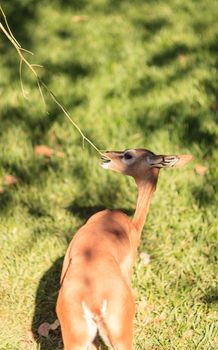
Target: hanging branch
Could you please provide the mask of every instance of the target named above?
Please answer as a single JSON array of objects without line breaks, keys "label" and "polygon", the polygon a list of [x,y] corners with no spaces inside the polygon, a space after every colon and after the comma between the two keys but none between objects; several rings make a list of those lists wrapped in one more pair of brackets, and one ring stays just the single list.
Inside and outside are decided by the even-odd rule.
[{"label": "hanging branch", "polygon": [[94,144],[91,140],[87,138],[80,128],[73,120],[66,109],[51,90],[49,88],[40,78],[37,73],[34,67],[43,67],[36,64],[32,64],[28,62],[28,60],[24,57],[23,52],[26,52],[33,55],[33,53],[23,48],[22,47],[13,35],[8,23],[6,16],[1,6],[0,5],[0,10],[3,16],[5,22],[6,28],[0,21],[0,28],[7,38],[11,43],[16,50],[19,56],[20,61],[19,70],[21,88],[24,98],[26,98],[25,92],[22,80],[22,67],[24,63],[34,76],[39,89],[39,92],[43,102],[45,105],[45,101],[42,89],[43,86],[47,92],[56,105],[60,108],[65,115],[77,130],[81,136],[84,144],[85,141],[91,145],[101,156],[102,153]]}]

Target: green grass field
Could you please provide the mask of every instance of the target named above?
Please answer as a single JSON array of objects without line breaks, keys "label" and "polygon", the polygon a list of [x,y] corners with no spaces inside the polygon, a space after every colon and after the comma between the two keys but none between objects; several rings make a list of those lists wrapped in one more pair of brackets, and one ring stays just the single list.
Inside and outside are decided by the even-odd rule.
[{"label": "green grass field", "polygon": [[[23,47],[34,52],[35,56],[25,55],[32,62],[45,66],[38,70],[39,75],[65,105],[73,119],[99,148],[121,150],[128,148],[145,147],[157,153],[192,153],[196,159],[183,169],[162,171],[142,236],[140,252],[146,251],[151,257],[150,265],[144,266],[139,258],[134,271],[133,286],[136,291],[137,314],[135,320],[134,350],[210,350],[218,348],[217,331],[217,264],[218,150],[218,102],[216,98],[217,89],[218,35],[217,4],[215,0],[118,1],[110,0],[50,1],[19,0],[1,1],[14,34]],[[99,156],[86,142],[84,148],[79,134],[51,99],[47,95],[45,110],[34,80],[29,71],[23,70],[23,82],[29,100],[23,99],[19,78],[19,62],[16,52],[1,32],[0,34],[0,240],[1,244],[0,265],[0,350],[55,350],[62,349],[60,330],[51,331],[48,338],[37,336],[37,328],[44,322],[52,322],[56,319],[55,306],[62,260],[69,242],[76,231],[90,215],[102,208],[119,208],[132,215],[135,206],[136,190],[133,180],[99,168]],[[47,145],[55,151],[64,153],[64,157],[56,154],[49,158],[36,156],[33,149],[38,145]],[[203,176],[194,171],[197,163],[209,169]],[[7,175],[16,176],[17,183],[9,186],[4,182]]]}]

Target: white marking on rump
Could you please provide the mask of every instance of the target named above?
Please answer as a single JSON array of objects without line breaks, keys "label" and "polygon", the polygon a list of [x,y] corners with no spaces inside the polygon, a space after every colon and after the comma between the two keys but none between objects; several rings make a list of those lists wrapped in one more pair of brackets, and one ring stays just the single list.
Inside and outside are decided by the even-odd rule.
[{"label": "white marking on rump", "polygon": [[91,343],[95,338],[96,337],[98,328],[96,323],[93,318],[94,317],[93,313],[88,309],[83,300],[82,305],[84,313],[84,317],[87,323],[88,331],[88,333],[91,339],[90,338]]},{"label": "white marking on rump", "polygon": [[101,310],[102,316],[105,317],[106,317],[107,304],[107,300],[105,299],[104,298],[103,304]]},{"label": "white marking on rump", "polygon": [[[84,313],[84,317],[87,323],[88,329],[88,333],[90,337],[90,341],[92,342],[95,338],[97,334],[98,328],[99,327],[97,323],[96,322],[96,315],[86,306],[84,301],[82,301],[82,306]],[[107,300],[104,300],[101,308],[100,311],[102,317],[103,319],[106,315],[107,305]]]}]

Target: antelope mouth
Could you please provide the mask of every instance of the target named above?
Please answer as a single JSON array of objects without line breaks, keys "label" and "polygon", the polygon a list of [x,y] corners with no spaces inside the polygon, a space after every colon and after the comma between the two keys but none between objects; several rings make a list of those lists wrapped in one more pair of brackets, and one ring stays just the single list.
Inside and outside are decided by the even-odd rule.
[{"label": "antelope mouth", "polygon": [[102,155],[101,158],[103,162],[101,163],[101,167],[105,169],[107,169],[108,168],[111,161],[111,160],[108,156],[104,155]]}]

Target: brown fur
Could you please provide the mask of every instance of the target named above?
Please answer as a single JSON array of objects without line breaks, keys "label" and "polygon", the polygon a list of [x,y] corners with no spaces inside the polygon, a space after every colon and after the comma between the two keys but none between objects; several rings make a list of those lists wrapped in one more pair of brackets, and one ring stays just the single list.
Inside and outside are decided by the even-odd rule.
[{"label": "brown fur", "polygon": [[[139,191],[136,209],[133,219],[129,219],[127,215],[119,211],[104,210],[92,216],[82,228],[74,236],[65,255],[61,277],[61,286],[57,303],[57,313],[61,326],[65,350],[80,350],[99,349],[95,337],[97,331],[114,350],[132,350],[133,324],[135,309],[134,299],[131,287],[131,279],[132,269],[136,256],[141,234],[152,196],[155,189],[159,174],[159,169],[150,165],[153,161],[157,167],[168,166],[163,156],[156,156],[151,152],[141,149],[133,151],[135,162],[129,166],[122,161],[124,152],[108,152],[105,156],[111,160],[107,168],[134,177]],[[176,162],[188,162],[186,155],[184,159],[177,156],[172,156]],[[102,308],[105,300],[107,305],[104,315]]]}]

